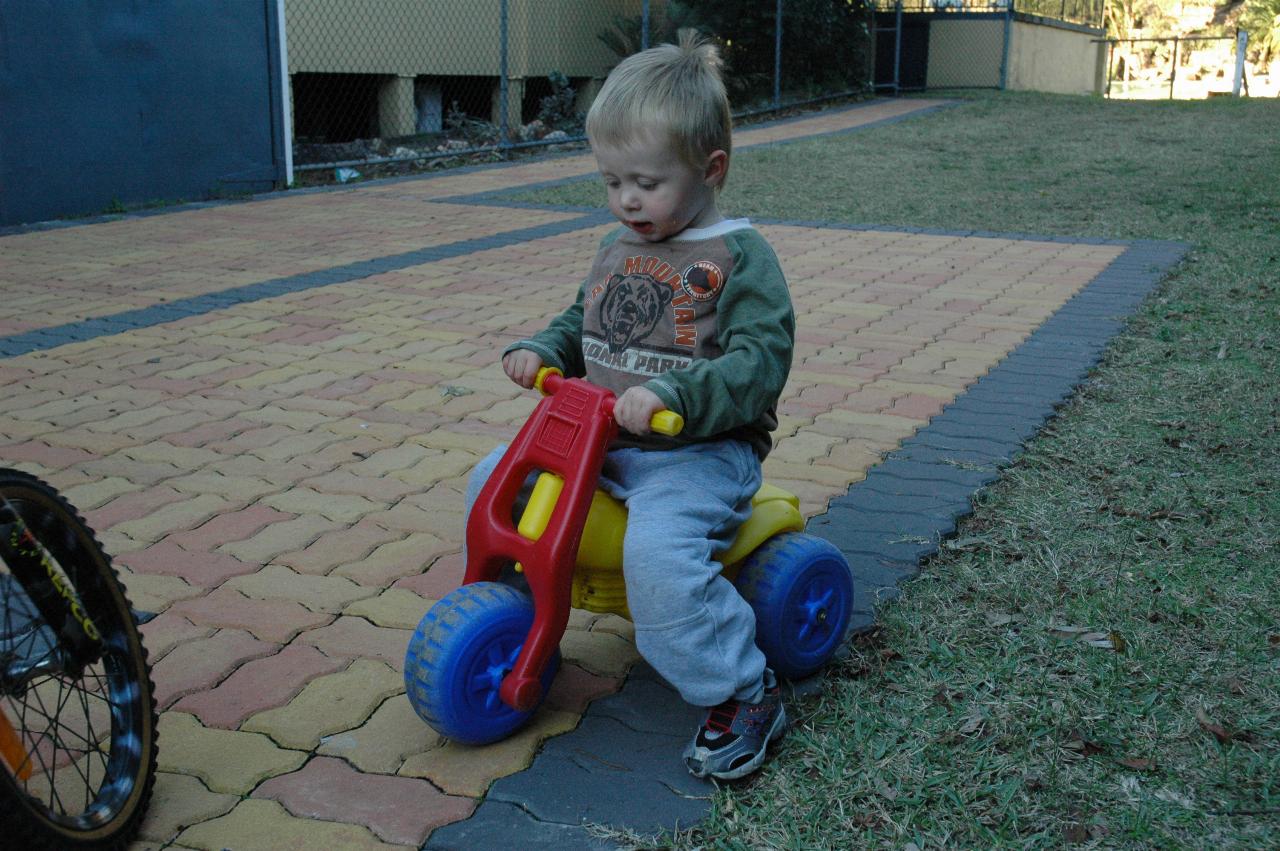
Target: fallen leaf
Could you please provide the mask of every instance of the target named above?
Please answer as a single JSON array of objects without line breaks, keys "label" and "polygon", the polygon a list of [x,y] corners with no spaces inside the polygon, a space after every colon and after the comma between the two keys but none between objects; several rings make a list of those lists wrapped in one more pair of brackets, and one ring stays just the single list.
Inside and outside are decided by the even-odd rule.
[{"label": "fallen leaf", "polygon": [[445,385],[441,387],[441,395],[445,397],[459,397],[473,394],[475,391],[462,386],[452,385]]},{"label": "fallen leaf", "polygon": [[981,730],[984,724],[984,718],[978,714],[973,714],[968,717],[965,722],[957,731],[963,735],[971,735]]},{"label": "fallen leaf", "polygon": [[895,801],[899,793],[895,790],[887,785],[882,781],[877,781],[876,786],[876,792],[882,797],[891,802]]},{"label": "fallen leaf", "polygon": [[1269,634],[1267,637],[1268,642],[1271,647],[1280,647],[1280,634]]},{"label": "fallen leaf", "polygon": [[1105,752],[1105,748],[1101,745],[1088,739],[1076,729],[1068,733],[1067,737],[1062,746],[1067,749],[1079,752],[1081,755],[1086,757]]},{"label": "fallen leaf", "polygon": [[1186,808],[1190,809],[1195,807],[1195,802],[1189,796],[1182,794],[1170,789],[1165,788],[1155,792],[1155,797],[1162,800],[1178,804]]},{"label": "fallen leaf", "polygon": [[1179,520],[1184,520],[1193,519],[1193,515],[1188,514],[1171,510],[1172,509],[1161,508],[1143,515],[1143,519],[1152,520],[1164,519]]},{"label": "fallen leaf", "polygon": [[977,536],[965,537],[950,539],[943,542],[943,546],[948,549],[957,550],[970,550],[988,542],[988,539]]},{"label": "fallen leaf", "polygon": [[1114,650],[1119,653],[1125,652],[1127,645],[1122,636],[1115,632],[1102,632],[1083,627],[1056,625],[1051,625],[1048,629],[1049,634],[1061,639],[1069,641],[1077,641],[1101,649]]},{"label": "fallen leaf", "polygon": [[1085,826],[1077,823],[1065,826],[1063,829],[1063,836],[1066,843],[1075,844],[1083,843],[1089,840],[1089,832]]},{"label": "fallen leaf", "polygon": [[988,612],[985,616],[985,620],[989,626],[996,627],[1004,626],[1024,620],[1023,616],[1017,614]]},{"label": "fallen leaf", "polygon": [[1226,341],[1221,341],[1216,356],[1216,360],[1222,360],[1226,357],[1228,346]]},{"label": "fallen leaf", "polygon": [[951,706],[953,695],[949,693],[946,689],[941,687],[937,689],[932,697],[932,701],[936,704],[945,707]]},{"label": "fallen leaf", "polygon": [[1118,653],[1124,653],[1126,648],[1125,640],[1117,633],[1112,632],[1108,633],[1090,633],[1080,638],[1090,646],[1102,649],[1114,650]]},{"label": "fallen leaf", "polygon": [[1223,745],[1229,744],[1233,738],[1232,734],[1221,725],[1216,723],[1209,718],[1203,708],[1196,709],[1196,718],[1203,729],[1212,734],[1219,743]]}]

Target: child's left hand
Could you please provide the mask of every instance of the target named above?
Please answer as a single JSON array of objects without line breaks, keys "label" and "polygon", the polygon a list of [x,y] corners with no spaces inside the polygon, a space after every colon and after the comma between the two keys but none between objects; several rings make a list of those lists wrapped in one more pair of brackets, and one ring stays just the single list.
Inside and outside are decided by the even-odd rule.
[{"label": "child's left hand", "polygon": [[641,386],[635,386],[627,390],[615,401],[614,416],[620,427],[633,434],[642,435],[650,433],[650,420],[655,413],[667,409],[663,400],[651,391]]}]

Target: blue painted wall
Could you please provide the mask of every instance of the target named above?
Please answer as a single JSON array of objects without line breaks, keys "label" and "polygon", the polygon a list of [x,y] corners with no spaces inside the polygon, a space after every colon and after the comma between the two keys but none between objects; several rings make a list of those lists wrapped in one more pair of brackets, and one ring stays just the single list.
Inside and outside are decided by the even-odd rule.
[{"label": "blue painted wall", "polygon": [[214,195],[268,190],[284,179],[283,132],[275,0],[0,0],[0,224],[6,225],[101,213],[117,203],[129,206],[161,201],[200,200]]}]

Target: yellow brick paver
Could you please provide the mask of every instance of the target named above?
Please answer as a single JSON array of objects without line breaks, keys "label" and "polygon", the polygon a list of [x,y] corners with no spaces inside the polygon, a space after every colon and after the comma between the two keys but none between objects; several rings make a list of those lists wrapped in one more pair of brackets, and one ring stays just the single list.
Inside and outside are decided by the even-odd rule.
[{"label": "yellow brick paver", "polygon": [[324,736],[356,728],[363,723],[382,701],[403,690],[403,678],[385,663],[357,658],[347,670],[313,679],[288,706],[259,713],[249,718],[242,726],[242,730],[264,733],[281,746],[309,751],[314,750]]},{"label": "yellow brick paver", "polygon": [[162,716],[158,734],[164,746],[159,752],[159,770],[197,776],[210,791],[245,796],[262,780],[296,769],[306,761],[306,752],[280,748],[266,736],[251,732],[230,731],[205,728],[197,719],[186,713],[171,711]]},{"label": "yellow brick paver", "polygon": [[413,849],[413,845],[391,844],[378,839],[373,832],[364,826],[296,817],[275,801],[251,799],[242,801],[228,814],[193,826],[182,832],[178,838],[179,845],[205,851],[220,851],[231,848],[241,851],[312,851],[316,849],[342,849],[346,851],[392,851],[396,849]]}]

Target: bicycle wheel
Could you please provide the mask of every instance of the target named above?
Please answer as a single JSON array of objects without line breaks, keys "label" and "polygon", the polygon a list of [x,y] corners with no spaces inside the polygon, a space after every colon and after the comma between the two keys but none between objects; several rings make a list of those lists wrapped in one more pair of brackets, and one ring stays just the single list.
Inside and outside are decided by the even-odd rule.
[{"label": "bicycle wheel", "polygon": [[154,686],[134,615],[110,561],[86,524],[54,489],[30,475],[0,467],[0,767],[0,830],[14,848],[121,849],[138,831],[154,785],[157,754]]}]

